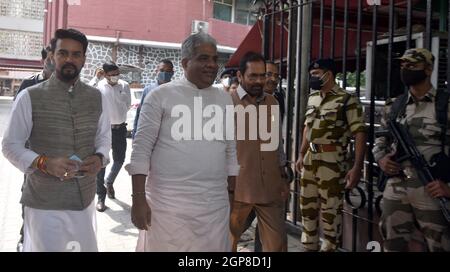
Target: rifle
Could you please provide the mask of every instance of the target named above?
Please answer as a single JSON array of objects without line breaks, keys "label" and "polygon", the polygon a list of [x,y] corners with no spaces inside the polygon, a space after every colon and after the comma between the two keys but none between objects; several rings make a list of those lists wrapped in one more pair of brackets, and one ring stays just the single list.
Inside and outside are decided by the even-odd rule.
[{"label": "rifle", "polygon": [[[430,166],[426,161],[423,156],[418,150],[413,139],[410,134],[405,127],[401,124],[393,120],[387,120],[387,125],[390,136],[392,136],[394,141],[398,144],[398,156],[396,161],[400,163],[407,160],[410,161],[413,167],[416,171],[420,181],[425,186],[431,182],[435,180],[430,170]],[[444,197],[438,197],[440,208],[446,220],[450,223],[450,212],[447,207],[448,203],[448,199]],[[378,132],[377,135],[385,135],[385,132]]]}]

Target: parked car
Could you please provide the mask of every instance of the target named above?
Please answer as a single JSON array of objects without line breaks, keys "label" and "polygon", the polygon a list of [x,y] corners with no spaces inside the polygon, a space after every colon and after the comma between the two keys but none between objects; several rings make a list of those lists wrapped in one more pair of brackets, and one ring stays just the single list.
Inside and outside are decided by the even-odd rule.
[{"label": "parked car", "polygon": [[131,107],[127,113],[127,137],[129,137],[130,138],[132,133],[134,121],[136,115],[136,111],[138,107],[139,107],[143,92],[143,88],[130,88],[131,96]]}]

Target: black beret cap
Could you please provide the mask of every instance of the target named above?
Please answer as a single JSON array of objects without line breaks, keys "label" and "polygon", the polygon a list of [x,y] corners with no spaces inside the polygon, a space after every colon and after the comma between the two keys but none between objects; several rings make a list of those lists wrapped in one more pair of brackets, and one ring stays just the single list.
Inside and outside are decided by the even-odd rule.
[{"label": "black beret cap", "polygon": [[220,78],[221,78],[225,75],[230,75],[231,77],[235,77],[237,72],[237,68],[227,68],[220,74]]},{"label": "black beret cap", "polygon": [[313,69],[318,69],[329,70],[334,74],[332,75],[336,75],[336,67],[335,63],[333,59],[319,59],[312,62],[309,67],[308,70],[309,71]]}]

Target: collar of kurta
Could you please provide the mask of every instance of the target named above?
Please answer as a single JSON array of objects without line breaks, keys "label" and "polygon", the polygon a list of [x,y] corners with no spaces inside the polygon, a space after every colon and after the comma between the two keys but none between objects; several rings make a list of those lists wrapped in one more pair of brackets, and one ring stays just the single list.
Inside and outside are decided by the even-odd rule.
[{"label": "collar of kurta", "polygon": [[49,79],[50,86],[53,86],[57,88],[55,89],[61,89],[65,91],[70,91],[68,90],[72,89],[72,91],[77,91],[81,86],[81,81],[79,77],[76,82],[72,85],[66,82],[62,81],[53,73]]},{"label": "collar of kurta", "polygon": [[435,99],[436,94],[436,90],[433,86],[425,95],[424,97],[423,97],[419,100],[414,97],[411,93],[412,92],[408,91],[408,96],[407,105],[417,102],[421,101],[428,102],[433,102]]},{"label": "collar of kurta", "polygon": [[[244,89],[243,89],[241,85],[239,85],[237,89],[237,93],[239,97],[240,100],[246,99],[244,98],[249,95],[248,94]],[[259,103],[262,101],[264,101],[266,96],[267,96],[267,93],[263,91],[261,95],[260,96],[256,98],[256,102]]]},{"label": "collar of kurta", "polygon": [[206,90],[210,88],[211,88],[212,85],[211,85],[207,87],[202,89],[198,88],[195,84],[190,81],[185,77],[184,76],[181,80],[181,82],[189,87],[193,88],[197,90]]}]

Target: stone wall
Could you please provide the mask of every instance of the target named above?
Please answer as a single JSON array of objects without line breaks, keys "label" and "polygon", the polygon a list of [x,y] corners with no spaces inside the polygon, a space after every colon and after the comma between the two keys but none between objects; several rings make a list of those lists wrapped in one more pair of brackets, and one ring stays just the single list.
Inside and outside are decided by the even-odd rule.
[{"label": "stone wall", "polygon": [[[8,29],[4,28],[0,25],[0,57],[26,59],[40,59],[40,53],[43,47],[43,32],[31,32],[19,28],[15,29],[11,28]],[[45,0],[0,0],[0,17],[10,18],[29,19],[43,21],[44,17]]]},{"label": "stone wall", "polygon": [[3,57],[15,58],[30,59],[41,59],[41,51],[43,47],[42,38],[43,40],[43,33],[31,32],[4,30],[0,29],[0,56]]},{"label": "stone wall", "polygon": [[[168,58],[173,62],[175,72],[174,79],[182,78],[183,70],[181,66],[181,51],[178,49],[168,49],[142,46],[128,45],[119,45],[117,52],[117,58],[116,63],[119,65],[130,65],[141,68],[137,72],[125,74],[122,75],[125,80],[146,85],[155,80],[157,66],[160,60]],[[90,80],[94,75],[95,69],[102,66],[104,62],[112,60],[113,50],[113,44],[109,43],[90,41],[88,49],[86,63],[81,75],[84,80]],[[228,60],[229,54],[220,54],[219,65],[220,66],[219,73],[222,71],[225,63]]]},{"label": "stone wall", "polygon": [[44,16],[45,2],[47,0],[0,0],[0,16],[6,16],[22,18],[39,20],[43,20]]}]

